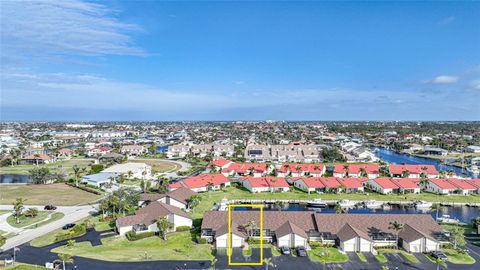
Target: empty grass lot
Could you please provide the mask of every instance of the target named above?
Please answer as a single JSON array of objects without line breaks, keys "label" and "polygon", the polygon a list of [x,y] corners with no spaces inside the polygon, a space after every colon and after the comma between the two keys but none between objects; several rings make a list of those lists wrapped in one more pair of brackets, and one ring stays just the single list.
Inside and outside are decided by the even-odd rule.
[{"label": "empty grass lot", "polygon": [[308,251],[307,251],[309,259],[313,261],[323,263],[339,263],[348,261],[348,257],[347,255],[342,253],[336,248],[314,248]]},{"label": "empty grass lot", "polygon": [[180,169],[182,167],[175,163],[164,160],[156,159],[135,159],[133,160],[129,160],[129,162],[145,163],[148,165],[152,166],[152,173],[162,173],[166,172],[173,171]]},{"label": "empty grass lot", "polygon": [[64,169],[69,175],[69,177],[73,177],[73,166],[76,165],[80,167],[86,167],[94,163],[94,160],[84,159],[70,159],[42,165],[20,165],[0,167],[1,174],[28,174],[28,171],[36,167],[46,167],[52,170]]},{"label": "empty grass lot", "polygon": [[168,235],[168,240],[164,241],[159,237],[155,236],[140,240],[130,242],[124,237],[111,237],[102,239],[103,245],[92,247],[90,242],[81,242],[72,247],[61,247],[51,250],[57,253],[65,253],[77,256],[103,260],[112,261],[133,261],[156,260],[211,260],[213,257],[210,244],[195,244],[192,240],[190,232],[185,232],[176,232]]},{"label": "empty grass lot", "polygon": [[100,198],[99,196],[62,183],[56,183],[58,184],[41,185],[2,185],[0,189],[0,204],[7,204],[11,205],[16,198],[26,198],[27,200],[25,204],[30,205],[42,205],[51,204],[59,206],[70,206],[92,202]]}]

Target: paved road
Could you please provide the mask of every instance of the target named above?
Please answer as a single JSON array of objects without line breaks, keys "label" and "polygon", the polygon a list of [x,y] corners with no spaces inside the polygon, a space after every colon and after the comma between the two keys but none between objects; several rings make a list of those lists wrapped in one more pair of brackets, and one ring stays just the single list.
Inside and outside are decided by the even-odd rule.
[{"label": "paved road", "polygon": [[[52,222],[40,227],[33,229],[25,229],[16,232],[19,234],[6,240],[6,244],[0,248],[0,252],[4,250],[10,249],[28,242],[38,237],[48,233],[61,227],[67,223],[73,223],[90,215],[98,211],[97,208],[96,210],[97,205],[87,205],[85,206],[59,206],[56,211],[61,212],[64,214],[63,218]],[[0,210],[13,210],[13,205],[0,205]],[[27,205],[24,207],[27,208],[34,207],[40,210],[43,210],[43,206]],[[0,220],[0,226],[3,230],[5,223],[1,223],[2,220]]]}]

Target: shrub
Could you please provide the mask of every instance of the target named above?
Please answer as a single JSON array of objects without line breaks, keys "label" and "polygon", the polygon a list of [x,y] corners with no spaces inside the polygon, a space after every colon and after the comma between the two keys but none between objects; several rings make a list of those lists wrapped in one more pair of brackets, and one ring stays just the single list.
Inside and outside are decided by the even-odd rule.
[{"label": "shrub", "polygon": [[67,183],[67,185],[78,188],[87,192],[89,192],[97,195],[101,195],[104,194],[100,191],[94,188],[92,187],[94,186],[88,187],[90,186],[81,186],[83,185],[76,186],[76,185],[71,183]]},{"label": "shrub", "polygon": [[[250,244],[260,244],[260,240],[259,239],[249,238],[248,238],[247,242]],[[263,242],[262,240],[263,244],[267,244],[270,242],[267,240],[263,240]]]},{"label": "shrub", "polygon": [[190,229],[190,227],[188,226],[178,226],[176,229],[177,232],[189,231]]},{"label": "shrub", "polygon": [[92,166],[91,164],[91,169],[90,173],[93,174],[100,173],[104,168],[103,164],[93,164]]},{"label": "shrub", "polygon": [[155,235],[155,232],[148,232],[138,233],[138,234],[134,231],[130,231],[125,234],[126,238],[130,241],[134,241],[150,237]]},{"label": "shrub", "polygon": [[69,239],[82,235],[86,232],[86,228],[85,226],[81,224],[76,224],[72,229],[65,233],[61,233],[55,236],[55,242],[63,241],[64,240]]},{"label": "shrub", "polygon": [[207,239],[203,238],[199,236],[197,236],[196,239],[197,243],[202,244],[207,244]]},{"label": "shrub", "polygon": [[76,241],[74,240],[68,240],[66,245],[69,247],[73,247],[75,245]]},{"label": "shrub", "polygon": [[0,236],[0,247],[4,245],[6,241],[7,240],[5,236],[1,235]]}]

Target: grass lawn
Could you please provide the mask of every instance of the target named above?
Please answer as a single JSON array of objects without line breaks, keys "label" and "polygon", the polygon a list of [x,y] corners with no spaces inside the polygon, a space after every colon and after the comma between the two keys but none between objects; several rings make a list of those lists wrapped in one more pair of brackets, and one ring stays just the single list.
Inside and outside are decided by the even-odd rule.
[{"label": "grass lawn", "polygon": [[366,256],[362,253],[356,253],[359,258],[362,262],[367,262]]},{"label": "grass lawn", "polygon": [[453,228],[457,227],[461,227],[465,230],[465,234],[476,233],[476,229],[474,229],[472,225],[467,223],[449,224],[444,223],[440,224],[441,228],[445,230],[451,231]]},{"label": "grass lawn", "polygon": [[[280,249],[275,246],[271,244],[263,244],[263,248],[270,248],[272,253],[272,255],[276,257],[281,255]],[[252,244],[248,246],[251,248],[260,248],[260,244]]]},{"label": "grass lawn", "polygon": [[300,190],[296,189],[289,192],[277,193],[271,193],[267,192],[259,193],[251,193],[247,190],[243,188],[238,188],[233,186],[225,188],[223,191],[208,192],[200,194],[202,200],[198,206],[195,209],[193,214],[194,218],[201,218],[204,212],[211,209],[215,203],[219,203],[224,196],[231,200],[232,199],[277,199],[282,200],[292,199],[307,200],[320,197],[325,200],[338,200],[342,199],[359,200],[370,200],[372,199],[380,201],[397,200],[413,200],[436,201],[438,200],[446,202],[480,202],[480,195],[462,196],[440,196],[428,193],[399,195],[384,195],[375,193],[363,194],[308,194]]},{"label": "grass lawn", "polygon": [[385,263],[389,260],[381,253],[377,253],[379,254],[375,255],[375,258],[381,263]]},{"label": "grass lawn", "polygon": [[168,161],[160,159],[136,159],[132,160],[129,160],[129,162],[134,162],[145,163],[148,165],[152,166],[152,173],[162,173],[166,172],[173,171],[180,169],[182,167],[175,163]]},{"label": "grass lawn", "polygon": [[[435,264],[437,263],[435,257],[434,259],[431,255],[425,254],[425,257],[430,261]],[[446,267],[446,263],[442,261],[440,263],[438,263],[444,267]]]},{"label": "grass lawn", "polygon": [[[76,165],[80,167],[86,167],[94,163],[94,160],[82,159],[70,159],[42,165],[38,165],[38,167],[46,167],[51,170],[63,169],[67,174],[68,172],[69,177],[73,177],[73,166]],[[1,168],[1,174],[27,174],[30,169],[37,167],[36,165],[16,165],[14,166],[6,166]]]},{"label": "grass lawn", "polygon": [[[5,270],[45,270],[49,269],[42,266],[28,264],[20,263],[16,263],[16,265],[14,266],[10,266],[6,268],[3,269]],[[2,263],[3,268],[4,267],[4,263]]]},{"label": "grass lawn", "polygon": [[[53,231],[39,237],[31,241],[30,244],[35,247],[41,247],[46,246],[55,242],[56,236],[59,234],[65,233],[66,231],[60,228],[58,229]],[[110,221],[100,221],[100,215],[96,215],[98,216],[93,216],[85,218],[76,222],[76,224],[80,224],[84,222],[84,221],[88,219],[96,230],[99,231],[111,230],[113,228]]]},{"label": "grass lawn", "polygon": [[39,211],[37,216],[35,217],[28,217],[24,215],[20,215],[19,222],[21,223],[16,224],[16,218],[12,215],[8,216],[7,221],[7,223],[13,227],[20,228],[26,227],[34,223],[39,222],[45,220],[50,213],[51,212],[45,211]]},{"label": "grass lawn", "polygon": [[457,264],[473,264],[475,263],[475,259],[470,256],[470,255],[458,252],[457,250],[451,249],[444,249],[443,251],[448,258],[448,260],[450,263]]},{"label": "grass lawn", "polygon": [[26,204],[29,205],[42,205],[51,204],[55,205],[68,206],[91,202],[98,200],[101,196],[90,193],[62,183],[56,183],[58,184],[38,185],[2,185],[0,190],[0,204],[7,204],[11,205],[15,199],[21,197],[27,199]]},{"label": "grass lawn", "polygon": [[[314,248],[308,251],[307,251],[309,259],[313,261],[323,263],[339,263],[348,261],[348,256],[345,254],[341,253],[338,249],[334,248]],[[322,256],[322,252],[324,253]]]},{"label": "grass lawn", "polygon": [[29,227],[28,228],[28,229],[35,228],[45,225],[52,222],[60,219],[64,217],[64,214],[59,212],[54,212],[48,219],[38,223]]},{"label": "grass lawn", "polygon": [[400,253],[404,258],[413,263],[416,263],[420,261],[413,255],[403,250],[393,249],[380,249],[378,250],[377,250],[379,254],[388,253]]},{"label": "grass lawn", "polygon": [[124,237],[111,237],[102,239],[103,245],[94,247],[88,242],[81,242],[72,247],[61,247],[51,250],[54,252],[71,254],[77,256],[97,259],[111,261],[133,261],[156,260],[210,260],[213,258],[211,245],[207,244],[195,244],[192,240],[191,234],[188,232],[176,232],[168,235],[168,240],[164,241],[159,237],[156,236],[140,240],[130,242]]},{"label": "grass lawn", "polygon": [[10,210],[0,210],[0,215],[2,215],[8,213],[12,213],[12,211]]}]

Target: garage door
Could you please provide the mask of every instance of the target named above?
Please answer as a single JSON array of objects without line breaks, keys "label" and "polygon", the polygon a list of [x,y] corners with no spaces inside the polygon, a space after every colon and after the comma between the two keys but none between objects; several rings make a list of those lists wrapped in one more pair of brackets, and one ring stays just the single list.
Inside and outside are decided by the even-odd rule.
[{"label": "garage door", "polygon": [[242,245],[242,239],[232,239],[232,247],[241,247]]},{"label": "garage door", "polygon": [[362,242],[360,251],[363,252],[368,252],[372,251],[370,249],[370,244],[368,243],[363,243]]},{"label": "garage door", "polygon": [[290,238],[288,237],[281,237],[283,238],[279,238],[278,241],[278,245],[279,247],[286,246],[290,247],[290,240],[289,242]]},{"label": "garage door", "polygon": [[227,248],[227,239],[223,239],[217,238],[216,241],[216,247],[219,248]]},{"label": "garage door", "polygon": [[295,247],[302,246],[306,246],[305,239],[300,237],[295,237]]},{"label": "garage door", "polygon": [[355,245],[352,243],[344,243],[343,248],[344,251],[347,252],[355,252]]}]

